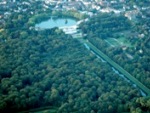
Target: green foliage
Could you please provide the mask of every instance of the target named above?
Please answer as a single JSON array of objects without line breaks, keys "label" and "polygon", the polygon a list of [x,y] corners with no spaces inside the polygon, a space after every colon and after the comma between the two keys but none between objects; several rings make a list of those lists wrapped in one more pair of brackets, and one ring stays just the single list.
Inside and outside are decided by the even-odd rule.
[{"label": "green foliage", "polygon": [[30,18],[28,22],[29,25],[34,25],[41,22],[41,21],[49,19],[51,15],[51,13],[41,13],[43,14],[38,14]]},{"label": "green foliage", "polygon": [[[101,62],[98,58],[87,50],[86,50],[84,46],[76,40],[65,34],[60,30],[56,29],[46,30],[41,31],[29,30],[30,26],[45,19],[49,16],[47,13],[40,12],[40,7],[42,6],[36,4],[33,8],[38,10],[35,16],[31,18],[31,15],[27,13],[18,14],[14,15],[12,14],[3,27],[5,29],[1,32],[0,49],[0,108],[0,112],[14,112],[26,110],[46,106],[54,106],[58,107],[58,112],[62,113],[63,112],[68,113],[72,112],[81,113],[114,113],[129,112],[132,106],[136,103],[137,111],[140,111],[138,107],[145,106],[146,106],[146,110],[149,110],[149,101],[144,101],[147,104],[143,104],[143,100],[137,100],[135,103],[134,99],[141,96],[138,89],[134,87],[129,83],[126,82],[120,77],[113,72],[110,66],[106,63]],[[83,26],[83,31],[90,34],[87,37],[92,41],[96,40],[101,47],[108,47],[98,36],[100,31],[98,30],[96,35],[93,35],[93,31],[88,32],[87,29],[92,24],[88,24]],[[73,15],[76,19],[78,17],[80,18],[83,17],[74,12]],[[104,25],[112,25],[108,21],[103,24],[104,29],[106,26]],[[123,29],[126,29],[126,26],[117,25]],[[92,29],[94,25],[98,26],[99,22],[92,25]],[[115,52],[121,52],[119,47]],[[126,22],[126,19],[122,18],[124,19],[120,23]],[[65,15],[72,16],[71,12]],[[116,31],[115,27],[112,32],[116,32]],[[103,15],[107,19],[107,15]],[[114,25],[116,26],[115,22],[113,20]],[[99,18],[95,18],[95,19],[99,20]],[[106,35],[105,33],[100,35]],[[89,38],[90,36],[94,38]],[[104,30],[107,31],[107,28]]]},{"label": "green foliage", "polygon": [[[131,101],[134,96],[140,96],[137,89],[133,88],[112,72],[111,68],[108,64],[100,62],[94,55],[85,50],[84,46],[77,41],[73,39],[69,36],[56,29],[50,29],[52,30],[36,31],[32,30],[32,32],[25,30],[17,32],[20,34],[17,38],[8,37],[6,42],[0,42],[1,47],[0,50],[1,54],[0,58],[1,66],[0,64],[1,73],[3,73],[3,77],[1,74],[1,83],[0,87],[1,97],[0,102],[1,100],[0,110],[2,111],[13,110],[25,110],[31,108],[35,108],[45,106],[56,106],[60,107],[58,112],[87,112],[91,111],[104,112],[108,113],[111,112],[117,112],[118,106],[123,101],[125,105],[129,101]],[[7,70],[11,76],[7,76]],[[126,94],[127,97],[124,101],[123,99]],[[124,112],[128,109],[123,109]],[[130,97],[127,96],[128,93]],[[118,96],[120,98],[118,101]],[[134,90],[133,92],[130,90]]]},{"label": "green foliage", "polygon": [[69,10],[71,11],[53,11],[52,14],[53,16],[64,17],[69,17],[74,18],[80,20],[80,19],[84,19],[88,16],[86,14],[82,14],[74,10]]},{"label": "green foliage", "polygon": [[[140,19],[136,24],[132,24],[135,22],[130,21],[125,17],[122,15],[118,15],[103,13],[93,17],[88,21],[80,25],[80,28],[85,35],[86,33],[86,38],[93,44],[102,51],[106,54],[117,63],[120,65],[132,75],[138,79],[140,81],[146,86],[150,88],[150,81],[149,77],[150,75],[150,68],[148,67],[150,64],[149,56],[150,54],[149,47],[150,37],[149,39],[148,29],[143,28],[143,26],[149,26],[148,21],[149,23],[149,19]],[[124,45],[112,46],[114,42],[109,41],[109,45],[106,41],[111,38],[117,38],[123,35],[125,39],[123,40],[128,40],[124,43],[129,43],[135,46],[129,46],[129,47]],[[135,34],[144,34],[146,35],[142,38],[141,38],[137,35]],[[119,45],[120,43],[118,39]],[[142,51],[142,53],[139,52]],[[125,46],[125,51],[124,49]]]},{"label": "green foliage", "polygon": [[133,113],[149,113],[150,109],[150,97],[140,97],[142,98],[137,98],[137,99],[133,101],[135,102],[131,104],[130,107],[130,112]]},{"label": "green foliage", "polygon": [[[82,25],[81,23],[81,29],[82,29],[84,33],[94,32],[94,35],[99,37],[103,39],[114,36],[111,34],[118,32],[118,31],[120,32],[124,30],[130,29],[130,25],[131,27],[129,20],[128,22],[127,18],[122,15],[118,16],[116,16],[113,14],[100,14],[98,15],[91,18],[90,17],[90,21],[86,22],[87,23]],[[88,27],[89,26],[91,27]]]}]

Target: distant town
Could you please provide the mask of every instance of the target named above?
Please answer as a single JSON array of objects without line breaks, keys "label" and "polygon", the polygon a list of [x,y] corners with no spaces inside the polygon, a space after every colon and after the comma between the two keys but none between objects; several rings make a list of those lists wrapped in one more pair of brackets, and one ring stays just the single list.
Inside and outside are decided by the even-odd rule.
[{"label": "distant town", "polygon": [[[148,6],[139,7],[135,4],[130,6],[126,0],[42,0],[42,4],[38,4],[43,6],[43,10],[49,9],[49,8],[53,10],[76,10],[81,12],[82,13],[86,13],[90,15],[93,15],[93,13],[105,12],[108,13],[115,13],[117,14],[124,13],[124,16],[128,17],[130,20],[134,19],[138,16],[141,16],[142,18],[146,18],[146,14],[145,16],[142,12],[144,11],[148,13],[150,13],[149,10],[150,7]],[[0,10],[0,18],[2,22],[2,19],[7,17],[10,14],[14,12],[17,13],[23,12],[27,12],[29,9],[27,8],[31,7],[34,2],[34,1],[30,0],[26,0],[22,2],[19,1],[21,0],[2,0],[0,3],[1,7],[0,9],[4,9],[2,10]],[[30,11],[31,15],[32,14],[36,11]],[[37,0],[35,1],[40,1],[41,0]],[[3,11],[4,10],[6,11]]]},{"label": "distant town", "polygon": [[[85,14],[91,17],[99,13],[113,13],[117,15],[123,15],[129,19],[130,20],[135,22],[138,21],[146,19],[150,19],[150,6],[146,4],[139,4],[139,2],[130,3],[130,1],[128,0],[34,0],[36,1],[30,0],[23,0],[25,1],[17,0],[2,0],[0,3],[1,7],[0,8],[0,22],[1,24],[5,24],[10,15],[22,13],[27,13],[31,15],[39,14],[38,13],[38,11],[45,11],[49,10],[56,11],[76,11],[82,14]],[[139,33],[141,34],[136,33],[138,34],[134,34],[134,37],[143,37],[146,35],[143,33]],[[150,29],[148,25],[144,23],[143,28],[148,30],[149,33],[150,31]],[[39,8],[35,10],[35,6],[38,5]]]},{"label": "distant town", "polygon": [[[135,21],[135,22],[139,20],[150,19],[150,6],[146,4],[140,4],[135,2],[134,5],[132,2],[131,4],[129,0],[34,0],[36,1],[30,0],[26,0],[22,1],[18,0],[2,0],[0,3],[1,7],[0,8],[0,22],[1,24],[5,24],[6,20],[9,18],[9,15],[17,13],[27,13],[31,15],[39,14],[38,13],[38,11],[45,11],[49,10],[56,11],[77,11],[82,14],[87,14],[85,15],[91,16],[95,15],[99,13],[113,13],[117,15],[123,15],[129,19]],[[144,29],[148,29],[148,32],[150,32],[149,28],[150,29],[148,25],[145,24],[143,25]],[[143,37],[144,37],[144,34],[142,33],[140,34],[136,34],[136,36]],[[34,6],[35,6],[38,5],[39,9],[35,10]]]}]

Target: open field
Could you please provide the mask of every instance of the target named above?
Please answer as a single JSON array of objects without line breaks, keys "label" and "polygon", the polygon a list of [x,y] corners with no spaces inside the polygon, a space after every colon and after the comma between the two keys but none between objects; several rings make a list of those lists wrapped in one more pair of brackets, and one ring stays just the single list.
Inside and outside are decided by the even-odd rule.
[{"label": "open field", "polygon": [[105,39],[105,42],[109,44],[107,45],[113,46],[111,47],[116,47],[123,46],[132,47],[132,46],[128,40],[126,39],[124,38],[126,37],[122,37],[118,38],[109,38]]}]

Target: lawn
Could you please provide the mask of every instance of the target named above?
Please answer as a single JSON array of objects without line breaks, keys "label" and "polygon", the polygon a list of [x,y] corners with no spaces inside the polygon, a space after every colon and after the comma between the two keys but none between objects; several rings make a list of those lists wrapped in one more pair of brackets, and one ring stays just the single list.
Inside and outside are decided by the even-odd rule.
[{"label": "lawn", "polygon": [[105,42],[109,43],[107,44],[113,47],[117,47],[122,46],[132,47],[131,43],[124,37],[119,37],[121,38],[109,38],[105,39]]}]

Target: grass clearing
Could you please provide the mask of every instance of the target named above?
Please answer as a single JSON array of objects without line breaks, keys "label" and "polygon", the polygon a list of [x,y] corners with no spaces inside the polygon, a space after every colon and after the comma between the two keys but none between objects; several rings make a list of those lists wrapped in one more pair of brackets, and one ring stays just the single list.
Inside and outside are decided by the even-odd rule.
[{"label": "grass clearing", "polygon": [[118,44],[118,40],[117,42],[114,38],[107,38],[109,39],[105,39],[105,43],[106,41],[110,46],[115,47],[121,46],[119,42]]},{"label": "grass clearing", "polygon": [[127,37],[121,37],[117,39],[115,40],[117,40],[122,44],[128,47],[132,47],[134,46],[130,44],[132,43],[128,42],[130,41],[125,38]]},{"label": "grass clearing", "polygon": [[48,110],[43,110],[35,112],[31,112],[34,113],[56,113],[58,112],[54,109],[46,109]]},{"label": "grass clearing", "polygon": [[119,37],[121,38],[109,38],[105,39],[105,42],[109,43],[107,44],[113,47],[118,47],[123,46],[132,47],[131,43],[124,37]]},{"label": "grass clearing", "polygon": [[0,29],[0,32],[3,32],[4,30],[5,29]]}]

